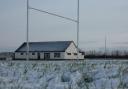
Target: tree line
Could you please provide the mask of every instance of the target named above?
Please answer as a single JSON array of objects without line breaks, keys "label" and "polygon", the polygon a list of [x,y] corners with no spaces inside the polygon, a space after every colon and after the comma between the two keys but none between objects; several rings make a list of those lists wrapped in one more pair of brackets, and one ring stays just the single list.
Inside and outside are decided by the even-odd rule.
[{"label": "tree line", "polygon": [[128,58],[128,51],[115,50],[109,51],[103,52],[105,51],[98,51],[92,50],[90,51],[86,51],[85,54],[85,58]]}]

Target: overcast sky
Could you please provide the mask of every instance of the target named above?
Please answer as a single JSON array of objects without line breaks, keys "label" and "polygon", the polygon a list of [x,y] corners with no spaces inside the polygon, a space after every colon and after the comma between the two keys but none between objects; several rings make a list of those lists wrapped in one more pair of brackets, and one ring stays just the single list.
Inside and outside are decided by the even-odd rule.
[{"label": "overcast sky", "polygon": [[[101,49],[105,47],[104,46],[105,34],[107,37],[107,47],[110,48],[117,48],[128,49],[128,0],[80,0],[80,48],[82,48],[85,50]],[[26,41],[26,0],[0,0],[0,51],[13,51],[24,42]],[[42,13],[31,10],[30,11],[29,19],[30,25],[29,23],[30,31],[30,41],[51,41],[70,40],[74,40],[76,43],[76,23],[72,22]],[[35,8],[44,10],[61,15],[71,18],[76,19],[76,14],[77,0],[30,0],[30,6]]]}]

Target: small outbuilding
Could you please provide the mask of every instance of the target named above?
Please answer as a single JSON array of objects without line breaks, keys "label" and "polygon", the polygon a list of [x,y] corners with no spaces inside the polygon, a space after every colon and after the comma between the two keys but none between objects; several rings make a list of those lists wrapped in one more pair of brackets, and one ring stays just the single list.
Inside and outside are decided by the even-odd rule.
[{"label": "small outbuilding", "polygon": [[[49,59],[75,59],[79,58],[80,59],[84,59],[84,52],[81,52],[80,49],[78,55],[77,52],[77,48],[74,42],[72,41],[49,41],[47,42],[29,42],[29,49],[30,47],[29,54],[29,58],[32,59],[42,60]],[[26,55],[27,45],[25,41],[15,52],[15,59],[26,59]]]}]

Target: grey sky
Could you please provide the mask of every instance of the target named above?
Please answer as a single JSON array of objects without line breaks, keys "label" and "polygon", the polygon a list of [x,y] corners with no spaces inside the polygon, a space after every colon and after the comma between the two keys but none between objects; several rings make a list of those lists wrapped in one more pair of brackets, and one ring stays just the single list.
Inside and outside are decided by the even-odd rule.
[{"label": "grey sky", "polygon": [[[110,48],[128,48],[128,17],[128,0],[80,0],[80,47],[86,49],[97,49],[102,48],[104,47],[104,43],[105,33],[107,36],[107,46]],[[26,29],[26,0],[0,0],[0,51],[13,51],[20,45],[25,41]],[[76,23],[72,23],[72,22],[42,13],[36,12],[31,10],[30,13],[30,41],[38,41],[59,40],[72,40],[76,41]],[[77,0],[30,0],[30,6],[58,14],[68,17],[76,19],[76,10]]]}]

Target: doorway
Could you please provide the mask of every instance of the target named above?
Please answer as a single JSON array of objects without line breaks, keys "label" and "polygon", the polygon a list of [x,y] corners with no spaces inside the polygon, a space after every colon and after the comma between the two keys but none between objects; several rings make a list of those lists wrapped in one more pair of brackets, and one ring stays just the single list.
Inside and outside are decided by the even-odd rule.
[{"label": "doorway", "polygon": [[44,53],[44,59],[50,59],[50,53]]},{"label": "doorway", "polygon": [[37,53],[38,60],[40,60],[40,53]]}]

